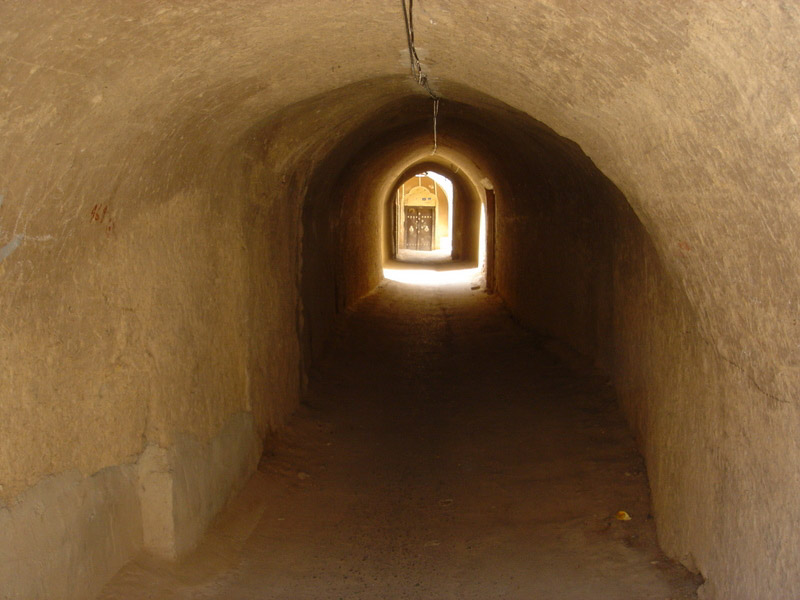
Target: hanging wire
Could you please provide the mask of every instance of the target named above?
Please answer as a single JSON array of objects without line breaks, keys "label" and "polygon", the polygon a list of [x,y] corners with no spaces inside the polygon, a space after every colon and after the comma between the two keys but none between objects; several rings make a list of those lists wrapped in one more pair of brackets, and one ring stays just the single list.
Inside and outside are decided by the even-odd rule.
[{"label": "hanging wire", "polygon": [[436,100],[438,97],[431,88],[427,77],[423,70],[415,45],[415,39],[413,21],[413,0],[401,0],[403,8],[404,17],[406,25],[407,40],[411,65],[412,74],[415,78],[418,84],[424,88],[432,99]]},{"label": "hanging wire", "polygon": [[406,26],[407,40],[411,65],[412,74],[419,83],[419,78],[418,74],[421,70],[421,66],[415,49],[414,38],[414,34],[412,20],[413,0],[409,0],[408,6],[406,0],[402,0],[403,12]]},{"label": "hanging wire", "polygon": [[439,106],[439,98],[435,98],[433,101],[433,136],[434,144],[432,153],[435,155],[438,147],[437,132],[437,122]]},{"label": "hanging wire", "polygon": [[434,115],[433,126],[433,135],[434,139],[433,154],[435,154],[438,148],[437,131],[437,123],[440,97],[431,89],[430,84],[426,75],[423,71],[421,63],[416,50],[415,44],[413,22],[413,0],[402,0],[403,12],[406,26],[407,40],[411,65],[411,72],[418,84],[424,88],[433,101],[433,111]]}]

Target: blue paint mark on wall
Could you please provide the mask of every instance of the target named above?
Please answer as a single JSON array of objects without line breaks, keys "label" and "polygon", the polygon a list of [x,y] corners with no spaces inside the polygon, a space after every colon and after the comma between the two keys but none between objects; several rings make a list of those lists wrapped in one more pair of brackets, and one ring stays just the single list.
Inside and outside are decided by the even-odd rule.
[{"label": "blue paint mark on wall", "polygon": [[4,260],[11,254],[20,246],[23,239],[23,235],[16,235],[11,241],[0,249],[0,263]]},{"label": "blue paint mark on wall", "polygon": [[[4,260],[19,247],[22,241],[23,237],[22,235],[16,235],[11,241],[0,249],[0,263]],[[0,193],[0,206],[1,208],[4,198],[4,194]]]},{"label": "blue paint mark on wall", "polygon": [[[20,246],[23,239],[23,235],[16,235],[11,241],[0,249],[0,263],[4,260]],[[0,205],[1,207],[4,199],[4,195],[0,192]]]}]

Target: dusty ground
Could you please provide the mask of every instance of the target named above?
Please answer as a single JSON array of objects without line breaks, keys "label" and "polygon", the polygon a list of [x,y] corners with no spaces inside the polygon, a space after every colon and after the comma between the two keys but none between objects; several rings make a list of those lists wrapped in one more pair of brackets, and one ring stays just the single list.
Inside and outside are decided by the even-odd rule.
[{"label": "dusty ground", "polygon": [[[102,598],[324,599],[328,598],[579,599],[630,600],[694,598],[698,580],[664,558],[656,546],[644,465],[602,379],[590,373],[574,373],[543,350],[541,340],[517,327],[496,299],[465,285],[442,288],[413,288],[390,281],[359,303],[344,322],[329,356],[313,375],[308,399],[286,431],[271,442],[255,478],[224,514],[197,552],[182,564],[171,566],[145,558],[128,566],[105,588]],[[614,514],[625,509],[633,520],[619,521]]]}]

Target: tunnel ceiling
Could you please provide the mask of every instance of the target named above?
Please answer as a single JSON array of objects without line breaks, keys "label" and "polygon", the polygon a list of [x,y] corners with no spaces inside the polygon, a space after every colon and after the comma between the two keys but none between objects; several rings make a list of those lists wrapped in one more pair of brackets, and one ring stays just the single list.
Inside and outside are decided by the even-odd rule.
[{"label": "tunnel ceiling", "polygon": [[[442,137],[447,138],[448,101],[470,105],[480,97],[528,115],[578,144],[625,195],[650,234],[666,266],[696,306],[709,342],[769,396],[786,401],[798,383],[798,291],[783,275],[800,270],[798,156],[785,151],[797,146],[800,70],[795,59],[800,8],[792,3],[686,2],[632,4],[621,0],[590,4],[553,0],[518,5],[513,2],[417,2],[414,19],[417,50],[435,91],[442,96]],[[130,216],[202,177],[270,135],[285,141],[263,155],[277,174],[289,163],[319,166],[342,139],[355,135],[362,147],[375,138],[374,121],[380,109],[419,93],[411,79],[400,3],[208,1],[202,3],[97,1],[36,3],[8,2],[0,10],[2,165],[0,191],[4,199],[1,245],[8,254],[21,246],[76,259],[88,250],[76,243],[73,231],[80,210],[94,198],[116,198],[121,212]],[[410,125],[408,114],[388,110],[379,129]],[[43,275],[10,262],[11,277],[21,285]]]}]

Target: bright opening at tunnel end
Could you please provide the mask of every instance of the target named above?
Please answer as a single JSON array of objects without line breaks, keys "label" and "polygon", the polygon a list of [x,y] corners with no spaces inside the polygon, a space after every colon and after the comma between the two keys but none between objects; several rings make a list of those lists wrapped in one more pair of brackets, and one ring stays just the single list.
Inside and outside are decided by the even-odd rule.
[{"label": "bright opening at tunnel end", "polygon": [[[422,201],[435,201],[439,198],[437,185],[442,187],[441,198],[449,205],[442,218],[437,209],[429,209],[435,215],[433,228],[444,226],[443,237],[439,239],[438,232],[432,236],[427,245],[420,245],[418,237],[413,235],[415,221],[408,221],[408,215],[397,216],[403,226],[397,228],[397,256],[384,264],[383,273],[385,279],[407,285],[431,287],[446,286],[462,286],[473,290],[486,289],[486,223],[485,206],[481,205],[478,239],[478,263],[460,262],[452,258],[453,217],[453,185],[449,178],[432,171],[425,171],[411,178],[396,191],[398,206],[414,203],[407,199],[419,190],[424,191]],[[421,187],[427,178],[429,189]]]}]

